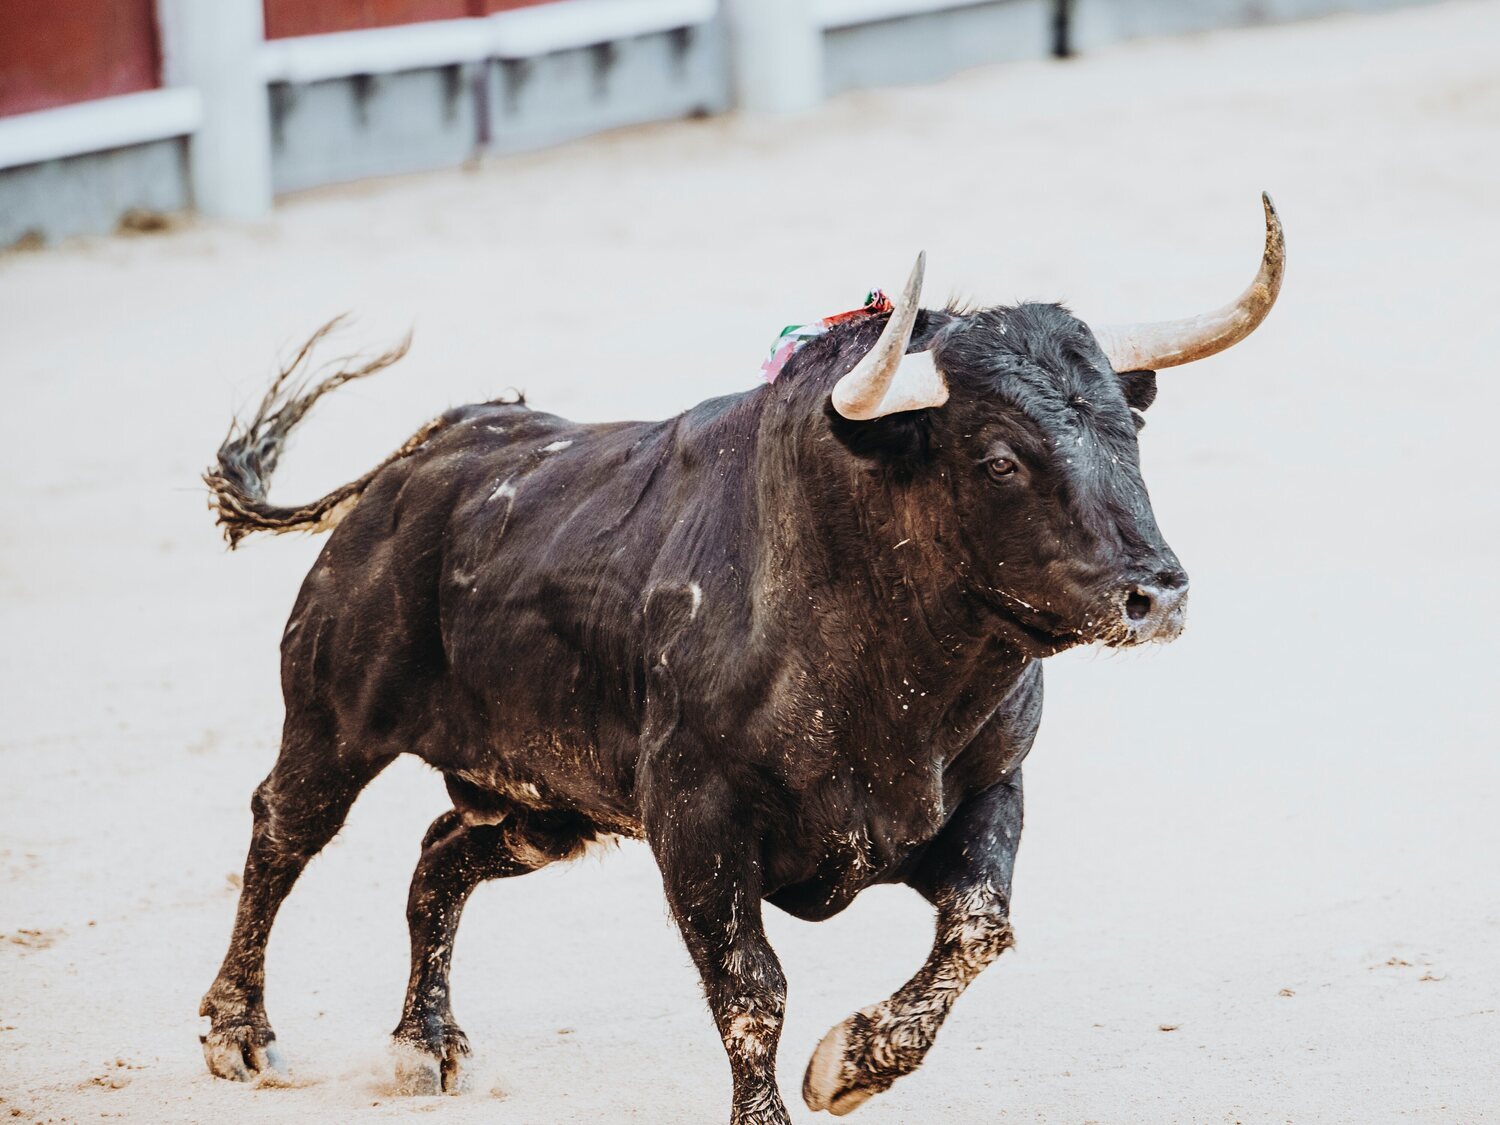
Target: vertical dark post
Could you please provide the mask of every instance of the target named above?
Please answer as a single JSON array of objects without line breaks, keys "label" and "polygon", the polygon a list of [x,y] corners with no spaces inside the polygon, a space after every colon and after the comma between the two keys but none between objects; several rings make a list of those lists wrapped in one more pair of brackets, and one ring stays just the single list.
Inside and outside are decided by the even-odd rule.
[{"label": "vertical dark post", "polygon": [[476,132],[476,157],[488,151],[494,139],[491,100],[491,60],[483,59],[475,66],[472,81],[472,95],[474,99]]},{"label": "vertical dark post", "polygon": [[1067,58],[1072,56],[1071,31],[1071,19],[1073,0],[1054,0],[1052,20],[1052,55],[1057,58]]}]

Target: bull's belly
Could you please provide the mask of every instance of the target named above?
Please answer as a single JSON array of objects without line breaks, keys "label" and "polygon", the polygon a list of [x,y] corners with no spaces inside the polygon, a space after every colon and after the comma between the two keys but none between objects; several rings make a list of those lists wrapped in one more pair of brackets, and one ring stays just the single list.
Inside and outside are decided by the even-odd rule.
[{"label": "bull's belly", "polygon": [[803,921],[823,921],[843,911],[868,884],[849,881],[830,881],[820,879],[782,888],[766,897],[766,901]]},{"label": "bull's belly", "polygon": [[816,834],[817,846],[807,840],[782,842],[766,855],[774,889],[764,897],[772,904],[803,920],[817,921],[832,917],[847,907],[861,891],[875,884],[898,882],[938,829],[937,825],[897,838],[880,832],[873,823],[851,823],[833,831],[821,831]]},{"label": "bull's belly", "polygon": [[812,877],[782,886],[766,896],[767,901],[797,918],[808,921],[823,921],[841,912],[863,891],[874,884],[898,881],[906,856],[894,864],[878,867],[848,857],[836,856],[825,860]]},{"label": "bull's belly", "polygon": [[570,812],[591,819],[604,833],[642,839],[644,832],[638,812],[620,784],[621,772],[610,755],[585,737],[545,733],[509,735],[502,746],[467,756],[465,762],[438,766],[444,774],[461,784],[449,788],[460,811],[479,819],[501,815],[507,806],[540,812]]}]

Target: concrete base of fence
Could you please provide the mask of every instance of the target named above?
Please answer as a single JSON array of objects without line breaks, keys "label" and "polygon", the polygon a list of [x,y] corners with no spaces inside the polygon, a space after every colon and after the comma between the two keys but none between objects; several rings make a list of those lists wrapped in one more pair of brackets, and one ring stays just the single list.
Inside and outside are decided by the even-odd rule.
[{"label": "concrete base of fence", "polygon": [[1050,55],[1053,49],[1054,0],[1000,0],[996,2],[943,9],[830,28],[824,36],[824,76],[828,93],[882,85],[934,82],[967,68],[990,63],[1040,58]]},{"label": "concrete base of fence", "polygon": [[272,184],[277,193],[374,176],[412,172],[460,164],[474,153],[478,134],[477,90],[482,82],[483,64],[470,63],[397,73],[365,75],[299,84],[280,82],[270,85]]},{"label": "concrete base of fence", "polygon": [[513,152],[544,147],[614,127],[727,111],[731,102],[724,27],[720,19],[695,27],[634,37],[582,49],[555,52],[533,58],[492,61],[489,67],[487,149],[497,152]]},{"label": "concrete base of fence", "polygon": [[557,51],[526,59],[500,59],[304,83],[275,82],[270,86],[273,186],[277,193],[375,176],[457,166],[480,151],[515,152],[545,147],[609,128],[727,110],[730,101],[721,24],[716,21],[699,27],[633,37],[591,47]]},{"label": "concrete base of fence", "polygon": [[1179,0],[1070,0],[1068,43],[1071,52],[1083,52],[1127,39],[1187,34],[1225,28],[1270,24],[1347,12],[1387,10],[1419,3],[1425,0],[1194,0],[1190,3]]},{"label": "concrete base of fence", "polygon": [[186,143],[184,138],[172,138],[8,168],[0,170],[0,249],[35,237],[48,242],[75,235],[108,233],[116,228],[122,216],[134,211],[165,213],[187,210],[191,202]]}]

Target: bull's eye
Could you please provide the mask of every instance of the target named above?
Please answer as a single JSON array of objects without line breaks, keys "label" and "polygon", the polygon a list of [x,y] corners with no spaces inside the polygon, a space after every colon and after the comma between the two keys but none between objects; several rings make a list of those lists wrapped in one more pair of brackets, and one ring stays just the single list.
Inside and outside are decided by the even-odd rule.
[{"label": "bull's eye", "polygon": [[1015,460],[1009,457],[1001,456],[990,459],[986,462],[987,470],[991,477],[998,480],[1013,476],[1018,470],[1019,466]]}]

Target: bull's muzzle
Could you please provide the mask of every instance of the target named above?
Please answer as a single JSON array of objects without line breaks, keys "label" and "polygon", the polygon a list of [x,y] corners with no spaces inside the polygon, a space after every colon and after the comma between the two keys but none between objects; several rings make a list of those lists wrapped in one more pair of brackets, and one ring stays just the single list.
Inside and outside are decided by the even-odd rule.
[{"label": "bull's muzzle", "polygon": [[1188,586],[1187,576],[1178,569],[1160,572],[1150,580],[1129,586],[1121,603],[1122,625],[1130,645],[1152,642],[1165,643],[1176,639],[1185,627]]}]

